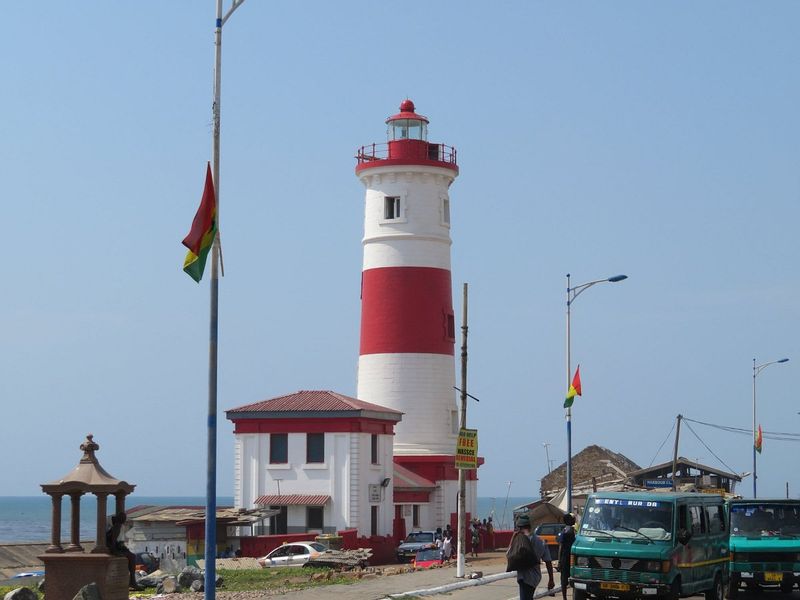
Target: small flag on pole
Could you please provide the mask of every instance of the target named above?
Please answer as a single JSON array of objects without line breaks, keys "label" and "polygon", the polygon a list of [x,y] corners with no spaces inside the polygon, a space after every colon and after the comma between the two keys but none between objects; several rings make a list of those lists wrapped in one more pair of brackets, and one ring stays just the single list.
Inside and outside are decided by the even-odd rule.
[{"label": "small flag on pole", "polygon": [[763,434],[762,429],[760,424],[758,426],[754,442],[754,446],[756,451],[760,454],[762,452],[763,438]]},{"label": "small flag on pole", "polygon": [[569,388],[566,398],[564,402],[564,409],[572,406],[575,396],[581,396],[581,388],[580,373],[579,371],[580,367],[578,364],[572,383]]},{"label": "small flag on pole", "polygon": [[184,263],[183,270],[193,279],[199,283],[202,278],[207,257],[217,231],[217,214],[215,190],[210,164],[208,164],[204,190],[200,205],[195,216],[189,234],[181,241],[188,249]]}]

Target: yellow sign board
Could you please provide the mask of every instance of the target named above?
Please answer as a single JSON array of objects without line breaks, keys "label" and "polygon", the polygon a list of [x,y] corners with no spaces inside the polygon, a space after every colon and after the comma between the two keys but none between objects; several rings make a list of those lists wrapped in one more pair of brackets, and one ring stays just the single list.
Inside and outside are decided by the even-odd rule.
[{"label": "yellow sign board", "polygon": [[477,429],[472,429],[460,428],[459,433],[456,450],[455,465],[456,469],[476,469],[478,466],[478,433]]}]

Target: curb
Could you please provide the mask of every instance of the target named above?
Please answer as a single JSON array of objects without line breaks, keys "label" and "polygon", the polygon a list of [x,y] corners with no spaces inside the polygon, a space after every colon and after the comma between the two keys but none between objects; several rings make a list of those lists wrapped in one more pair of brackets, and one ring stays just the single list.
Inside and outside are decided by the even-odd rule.
[{"label": "curb", "polygon": [[[383,600],[393,600],[401,598],[417,596],[429,596],[449,592],[468,587],[473,587],[487,584],[509,578],[516,577],[516,572],[505,572],[489,575],[488,576],[474,579],[467,579],[449,584],[432,588],[416,590],[407,592],[387,595]],[[560,592],[562,587],[557,586],[550,590],[545,590],[534,595],[534,600]]]}]

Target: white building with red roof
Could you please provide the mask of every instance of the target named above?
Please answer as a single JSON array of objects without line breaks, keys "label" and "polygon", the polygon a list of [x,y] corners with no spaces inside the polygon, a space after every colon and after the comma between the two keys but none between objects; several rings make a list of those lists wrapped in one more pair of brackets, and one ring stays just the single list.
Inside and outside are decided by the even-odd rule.
[{"label": "white building with red roof", "polygon": [[251,508],[260,506],[278,509],[282,512],[270,520],[270,533],[331,533],[346,529],[357,529],[365,535],[391,535],[393,531],[394,466],[392,444],[395,426],[401,419],[401,412],[328,391],[299,391],[295,393],[227,410],[226,417],[234,423],[235,450],[234,495],[236,507]]}]

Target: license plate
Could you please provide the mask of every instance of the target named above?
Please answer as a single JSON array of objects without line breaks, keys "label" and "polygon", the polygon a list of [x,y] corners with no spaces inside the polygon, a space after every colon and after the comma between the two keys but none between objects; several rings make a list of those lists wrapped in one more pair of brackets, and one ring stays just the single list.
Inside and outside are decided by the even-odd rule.
[{"label": "license plate", "polygon": [[781,582],[783,578],[783,574],[779,572],[764,572],[764,580],[768,582]]},{"label": "license plate", "polygon": [[621,591],[630,591],[630,585],[624,583],[604,582],[600,582],[600,589],[608,590]]}]

